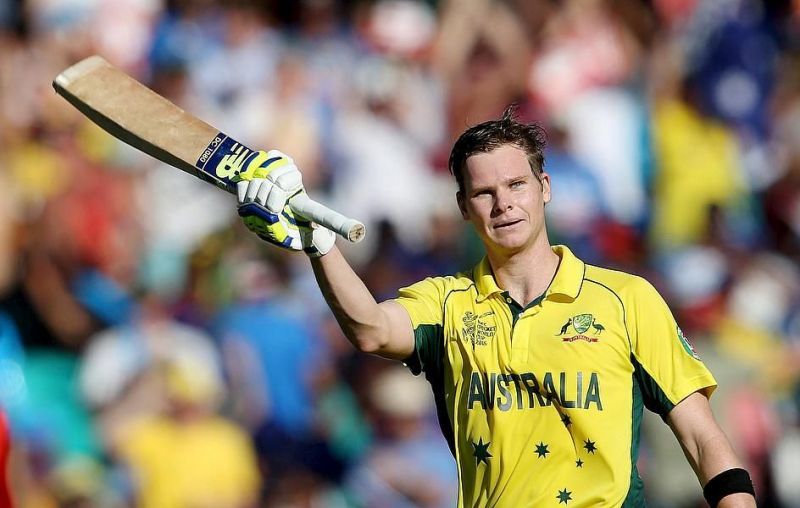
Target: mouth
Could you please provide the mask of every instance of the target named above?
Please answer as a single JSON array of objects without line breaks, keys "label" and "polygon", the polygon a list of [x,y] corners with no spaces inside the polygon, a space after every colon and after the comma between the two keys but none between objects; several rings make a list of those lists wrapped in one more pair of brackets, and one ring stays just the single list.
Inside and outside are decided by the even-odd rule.
[{"label": "mouth", "polygon": [[522,222],[522,219],[516,219],[514,220],[510,220],[498,223],[494,225],[494,229],[503,229],[512,227]]}]

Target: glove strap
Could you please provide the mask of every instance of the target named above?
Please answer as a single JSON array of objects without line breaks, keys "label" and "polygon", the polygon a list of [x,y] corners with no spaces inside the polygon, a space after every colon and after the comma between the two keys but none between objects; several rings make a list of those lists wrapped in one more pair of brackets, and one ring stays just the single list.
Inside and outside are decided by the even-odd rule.
[{"label": "glove strap", "polygon": [[255,203],[250,202],[243,204],[238,207],[238,215],[241,217],[255,216],[263,220],[269,224],[274,224],[279,221],[278,215],[272,213]]}]

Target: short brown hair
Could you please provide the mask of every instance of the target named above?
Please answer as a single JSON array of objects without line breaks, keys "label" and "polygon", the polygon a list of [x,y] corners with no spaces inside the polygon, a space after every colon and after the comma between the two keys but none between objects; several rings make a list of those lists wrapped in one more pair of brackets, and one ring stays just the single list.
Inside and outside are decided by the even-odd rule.
[{"label": "short brown hair", "polygon": [[539,179],[544,169],[544,159],[543,152],[546,145],[546,133],[542,127],[534,123],[522,123],[517,120],[517,106],[513,103],[503,113],[500,119],[487,121],[469,128],[461,134],[453,146],[449,159],[448,165],[450,172],[454,175],[458,185],[459,191],[464,191],[464,171],[467,159],[477,153],[486,153],[504,145],[512,145],[518,147],[526,153],[532,172]]}]

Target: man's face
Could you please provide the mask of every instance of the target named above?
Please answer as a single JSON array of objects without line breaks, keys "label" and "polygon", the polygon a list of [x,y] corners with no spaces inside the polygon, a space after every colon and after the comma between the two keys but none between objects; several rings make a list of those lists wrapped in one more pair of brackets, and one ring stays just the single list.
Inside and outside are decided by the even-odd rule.
[{"label": "man's face", "polygon": [[504,145],[490,152],[474,154],[467,159],[464,174],[464,191],[456,195],[463,218],[472,222],[487,249],[507,254],[516,253],[534,244],[544,233],[544,204],[550,201],[550,178],[545,172],[540,179],[534,176],[524,151],[512,145]]}]

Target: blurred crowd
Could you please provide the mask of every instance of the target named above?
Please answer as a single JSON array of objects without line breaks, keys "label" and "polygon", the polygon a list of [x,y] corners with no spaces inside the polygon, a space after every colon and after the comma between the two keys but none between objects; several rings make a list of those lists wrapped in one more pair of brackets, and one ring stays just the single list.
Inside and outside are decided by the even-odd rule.
[{"label": "blurred crowd", "polygon": [[[233,197],[134,151],[97,129],[54,93],[50,83],[60,70],[90,54],[101,54],[163,95],[251,147],[282,150],[295,158],[311,196],[364,221],[370,231],[362,245],[340,244],[378,300],[393,297],[398,288],[429,275],[453,273],[478,261],[481,245],[458,215],[446,163],[451,143],[465,127],[495,117],[515,101],[524,120],[540,122],[549,134],[545,169],[552,175],[554,198],[547,208],[551,241],[568,245],[586,261],[643,275],[657,286],[720,385],[711,404],[754,479],[760,506],[800,507],[800,2],[794,0],[259,0],[0,0],[0,404],[11,427],[10,483],[18,507],[454,507],[457,481],[454,461],[438,429],[427,383],[389,362],[353,352],[324,304],[304,255],[285,254],[260,242],[238,223]],[[703,507],[701,489],[668,428],[659,418],[647,417],[639,465],[650,505],[657,507]]]}]

